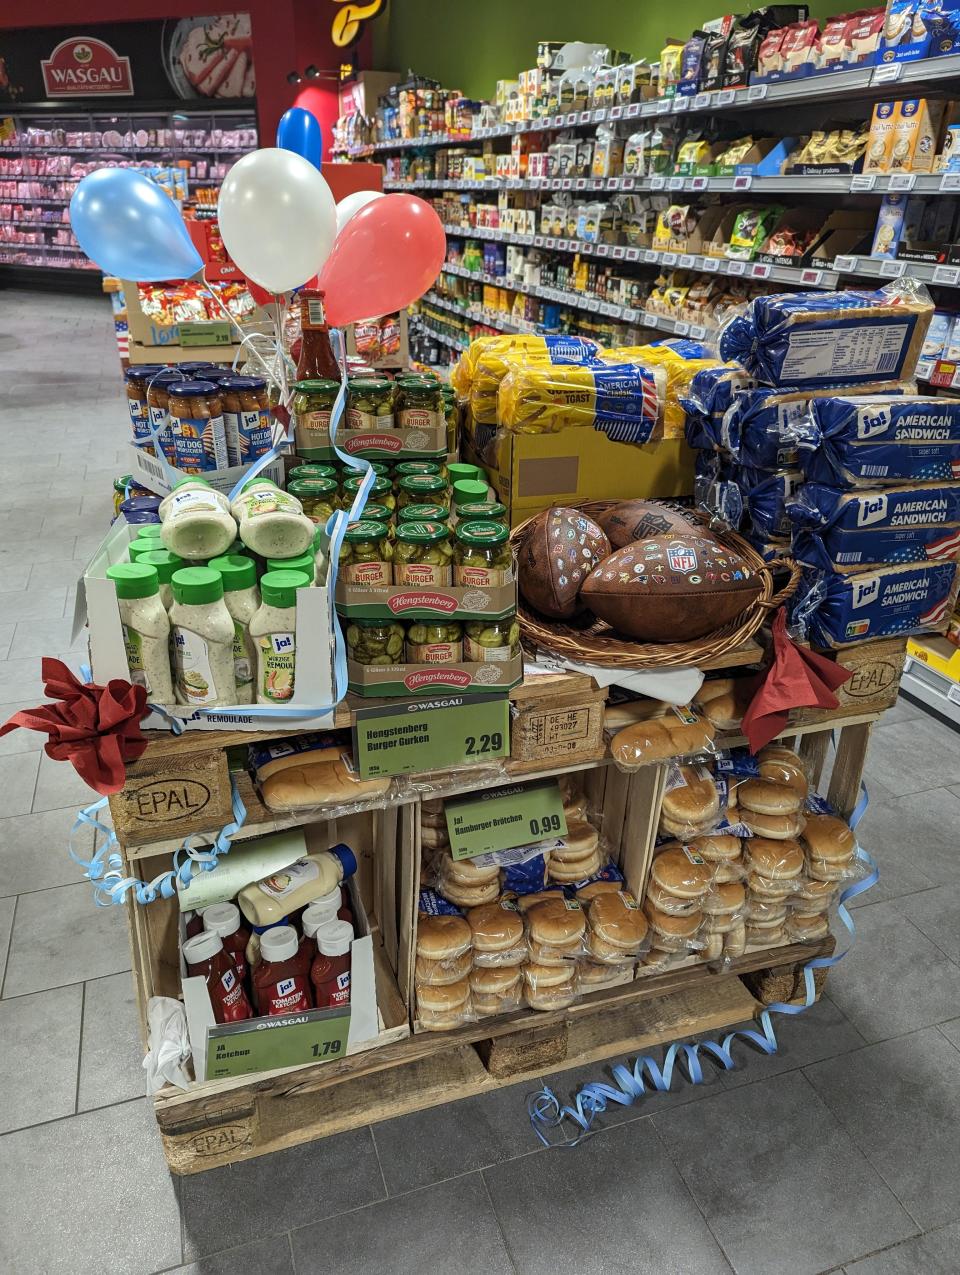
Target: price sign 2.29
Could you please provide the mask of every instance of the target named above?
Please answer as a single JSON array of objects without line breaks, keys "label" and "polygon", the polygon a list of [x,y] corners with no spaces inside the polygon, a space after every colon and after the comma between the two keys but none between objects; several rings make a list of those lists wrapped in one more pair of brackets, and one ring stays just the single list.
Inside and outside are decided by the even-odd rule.
[{"label": "price sign 2.29", "polygon": [[467,859],[480,854],[509,849],[561,836],[567,831],[562,798],[557,780],[546,779],[527,783],[506,785],[445,802],[445,813],[452,858]]},{"label": "price sign 2.29", "polygon": [[464,753],[466,758],[502,755],[504,747],[504,740],[503,733],[499,731],[494,731],[489,733],[482,733],[478,736],[466,735],[464,742]]}]

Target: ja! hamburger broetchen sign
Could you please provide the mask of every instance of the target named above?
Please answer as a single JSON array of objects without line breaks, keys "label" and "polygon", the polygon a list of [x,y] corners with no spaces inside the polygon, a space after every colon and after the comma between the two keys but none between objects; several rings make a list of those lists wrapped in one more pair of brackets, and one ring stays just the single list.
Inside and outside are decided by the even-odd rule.
[{"label": "ja! hamburger broetchen sign", "polygon": [[96,38],[77,36],[63,40],[53,50],[50,57],[41,61],[45,93],[52,98],[74,97],[134,95],[129,57],[118,55],[111,46]]}]

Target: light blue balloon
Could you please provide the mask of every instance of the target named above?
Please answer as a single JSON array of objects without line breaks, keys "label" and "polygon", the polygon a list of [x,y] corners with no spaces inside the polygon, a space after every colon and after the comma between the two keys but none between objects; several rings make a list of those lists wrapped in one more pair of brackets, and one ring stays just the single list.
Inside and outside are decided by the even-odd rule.
[{"label": "light blue balloon", "polygon": [[192,242],[177,206],[163,190],[136,169],[105,167],[88,174],[79,183],[70,202],[70,223],[82,250],[97,266],[110,275],[139,282],[149,282],[189,278],[203,269],[203,262]]},{"label": "light blue balloon", "polygon": [[277,147],[299,154],[320,171],[322,152],[322,131],[319,122],[311,112],[299,107],[292,107],[285,112],[278,123],[276,142]]}]

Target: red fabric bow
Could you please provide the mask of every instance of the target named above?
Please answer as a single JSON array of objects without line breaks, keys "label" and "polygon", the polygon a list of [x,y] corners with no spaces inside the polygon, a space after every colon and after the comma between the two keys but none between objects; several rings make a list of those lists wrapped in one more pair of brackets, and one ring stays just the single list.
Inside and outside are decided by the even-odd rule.
[{"label": "red fabric bow", "polygon": [[774,658],[743,717],[742,729],[754,754],[787,727],[789,710],[806,707],[837,708],[839,703],[833,691],[854,675],[852,671],[793,642],[787,634],[785,609],[780,607],[771,626],[774,648]]},{"label": "red fabric bow", "polygon": [[81,778],[99,793],[105,795],[118,792],[125,784],[125,763],[137,760],[148,746],[140,728],[141,719],[147,715],[147,693],[144,687],[116,679],[103,686],[81,683],[60,660],[43,657],[42,667],[45,695],[58,702],[16,712],[0,729],[0,737],[18,727],[48,732],[49,738],[44,751],[53,759],[70,761]]}]

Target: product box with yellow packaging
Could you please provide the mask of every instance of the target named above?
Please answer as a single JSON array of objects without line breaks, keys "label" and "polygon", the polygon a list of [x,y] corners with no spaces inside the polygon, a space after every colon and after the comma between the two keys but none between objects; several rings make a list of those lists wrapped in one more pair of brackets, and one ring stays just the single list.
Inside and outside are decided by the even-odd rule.
[{"label": "product box with yellow packaging", "polygon": [[879,173],[888,171],[894,132],[897,122],[897,102],[879,102],[874,107],[863,168],[864,173]]},{"label": "product box with yellow packaging", "polygon": [[944,103],[920,98],[903,100],[897,103],[897,112],[888,161],[888,172],[906,171],[920,173],[932,172],[935,164],[940,128],[943,117]]}]

